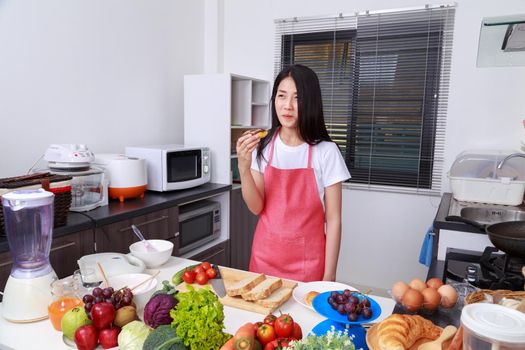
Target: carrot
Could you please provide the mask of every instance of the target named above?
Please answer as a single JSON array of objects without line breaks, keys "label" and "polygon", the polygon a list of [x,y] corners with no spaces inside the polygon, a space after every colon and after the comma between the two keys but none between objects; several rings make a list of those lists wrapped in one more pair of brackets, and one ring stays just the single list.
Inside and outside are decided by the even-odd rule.
[{"label": "carrot", "polygon": [[449,346],[448,350],[461,350],[463,345],[463,328],[461,325],[458,330],[452,340]]},{"label": "carrot", "polygon": [[254,327],[252,323],[247,323],[240,327],[237,331],[232,339],[234,339],[234,345],[233,350],[252,350],[254,345],[255,335],[254,331]]},{"label": "carrot", "polygon": [[233,350],[235,349],[234,346],[235,341],[233,337],[232,337],[219,349],[222,350]]}]

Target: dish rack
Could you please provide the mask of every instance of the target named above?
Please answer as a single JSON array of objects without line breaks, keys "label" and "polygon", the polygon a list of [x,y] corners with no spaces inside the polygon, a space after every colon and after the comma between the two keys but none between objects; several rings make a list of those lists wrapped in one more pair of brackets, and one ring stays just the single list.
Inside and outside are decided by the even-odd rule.
[{"label": "dish rack", "polygon": [[[54,227],[58,227],[66,225],[67,221],[67,217],[71,204],[72,197],[71,192],[71,176],[55,175],[46,172],[44,173],[37,173],[21,176],[5,178],[0,179],[0,196],[7,193],[17,190],[26,189],[35,189],[42,188],[50,192],[54,193]],[[4,227],[3,210],[0,210],[0,235],[4,235]]]}]

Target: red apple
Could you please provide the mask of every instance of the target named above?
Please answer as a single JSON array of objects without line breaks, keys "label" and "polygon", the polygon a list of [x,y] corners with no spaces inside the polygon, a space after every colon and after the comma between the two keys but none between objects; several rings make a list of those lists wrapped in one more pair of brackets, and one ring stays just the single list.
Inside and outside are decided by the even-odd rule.
[{"label": "red apple", "polygon": [[75,332],[74,336],[74,340],[78,350],[91,350],[95,349],[97,345],[97,341],[98,337],[97,330],[93,325],[86,325],[78,328]]},{"label": "red apple", "polygon": [[93,305],[91,311],[91,316],[93,324],[96,328],[100,330],[109,327],[113,321],[115,317],[115,310],[114,306],[110,303],[106,302],[102,302]]},{"label": "red apple", "polygon": [[107,328],[100,331],[99,335],[98,340],[103,349],[107,349],[115,347],[119,346],[118,345],[118,336],[120,332],[121,329],[118,327],[114,327],[110,328]]}]

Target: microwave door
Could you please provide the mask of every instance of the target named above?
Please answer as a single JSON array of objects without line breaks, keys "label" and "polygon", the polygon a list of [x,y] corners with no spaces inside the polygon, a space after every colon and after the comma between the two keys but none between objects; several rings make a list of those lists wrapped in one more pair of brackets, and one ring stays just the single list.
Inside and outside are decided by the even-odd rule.
[{"label": "microwave door", "polygon": [[202,159],[200,150],[189,150],[185,151],[166,152],[166,178],[168,183],[177,183],[189,181],[201,178],[202,167],[201,164]]}]

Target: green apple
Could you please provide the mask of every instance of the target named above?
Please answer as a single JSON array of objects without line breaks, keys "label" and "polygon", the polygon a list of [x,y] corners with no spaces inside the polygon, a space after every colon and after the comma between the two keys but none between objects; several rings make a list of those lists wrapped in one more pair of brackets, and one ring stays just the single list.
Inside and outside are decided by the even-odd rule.
[{"label": "green apple", "polygon": [[91,324],[92,322],[88,317],[84,307],[76,307],[65,313],[61,321],[61,328],[63,333],[68,339],[73,340],[75,332],[78,328],[82,326]]}]

